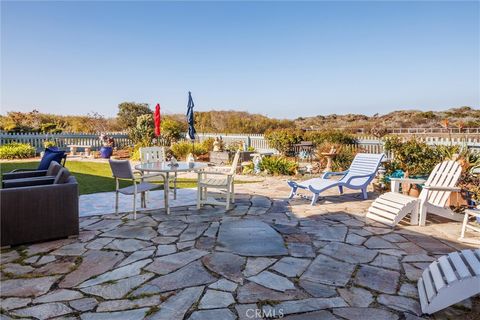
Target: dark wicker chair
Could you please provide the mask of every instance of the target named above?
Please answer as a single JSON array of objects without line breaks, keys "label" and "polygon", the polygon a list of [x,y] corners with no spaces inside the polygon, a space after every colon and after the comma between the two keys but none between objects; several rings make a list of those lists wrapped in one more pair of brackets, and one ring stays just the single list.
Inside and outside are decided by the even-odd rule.
[{"label": "dark wicker chair", "polygon": [[[24,179],[11,180],[8,188],[0,189],[1,235],[1,247],[65,238],[79,234],[79,203],[78,184],[74,176],[70,175],[67,169],[62,168],[54,180],[42,185],[33,185],[39,182],[34,180],[30,184]],[[14,184],[15,180],[18,184]]]}]

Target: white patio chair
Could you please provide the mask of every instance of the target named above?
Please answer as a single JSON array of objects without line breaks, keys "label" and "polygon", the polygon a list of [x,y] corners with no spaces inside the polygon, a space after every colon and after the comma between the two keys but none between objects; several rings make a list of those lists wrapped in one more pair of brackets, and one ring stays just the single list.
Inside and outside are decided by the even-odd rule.
[{"label": "white patio chair", "polygon": [[[140,159],[142,163],[165,162],[166,158],[165,147],[142,147],[139,149],[140,155]],[[164,177],[166,176],[162,173],[157,172],[153,173],[148,172],[144,172],[144,181],[151,181],[156,179],[154,178],[160,176]],[[173,188],[174,200],[177,196],[177,173],[176,171],[172,177],[171,175],[169,180],[173,182]]]},{"label": "white patio chair", "polygon": [[[131,168],[130,162],[127,160],[114,160],[110,159],[109,162],[115,182],[116,186],[115,190],[115,213],[118,213],[118,207],[119,193],[127,195],[133,195],[133,207],[134,219],[136,219],[136,195],[141,192],[141,207],[146,208],[145,192],[158,188],[158,185],[153,184],[143,181],[143,176],[138,172],[133,172]],[[126,180],[131,180],[133,184],[130,186],[122,188],[119,188],[119,179]]]},{"label": "white patio chair", "polygon": [[[225,205],[228,211],[230,208],[230,204],[235,202],[234,185],[234,179],[240,155],[240,151],[237,151],[232,162],[231,167],[209,168],[198,171],[197,209],[200,209],[203,204],[220,205]],[[219,189],[225,191],[226,195],[226,202],[216,201],[218,200],[208,199],[208,188]]]},{"label": "white patio chair", "polygon": [[[374,201],[368,210],[366,217],[373,220],[393,227],[401,221],[407,214],[411,214],[410,224],[418,224],[424,227],[426,220],[427,212],[458,221],[462,221],[463,216],[454,212],[449,208],[446,207],[447,200],[449,199],[451,192],[460,191],[460,188],[455,187],[461,174],[461,167],[456,161],[445,161],[436,165],[427,180],[419,179],[413,179],[391,178],[391,187],[392,191],[381,195]],[[418,199],[413,197],[399,193],[401,183],[420,184],[425,183]]]}]

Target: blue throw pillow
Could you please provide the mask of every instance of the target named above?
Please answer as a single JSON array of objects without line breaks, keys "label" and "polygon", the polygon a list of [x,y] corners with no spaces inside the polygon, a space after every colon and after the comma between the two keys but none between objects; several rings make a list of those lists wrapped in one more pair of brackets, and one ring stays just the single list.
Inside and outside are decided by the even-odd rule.
[{"label": "blue throw pillow", "polygon": [[44,155],[39,165],[38,170],[47,170],[51,162],[54,161],[60,164],[63,157],[64,157],[65,151],[61,151],[52,149],[50,148],[46,148],[48,149],[45,149]]}]

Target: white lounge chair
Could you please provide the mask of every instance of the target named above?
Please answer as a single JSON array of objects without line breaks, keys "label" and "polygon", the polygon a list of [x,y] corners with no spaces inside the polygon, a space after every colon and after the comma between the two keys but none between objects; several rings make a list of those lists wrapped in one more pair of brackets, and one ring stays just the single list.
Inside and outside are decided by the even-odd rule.
[{"label": "white lounge chair", "polygon": [[[368,199],[367,190],[368,186],[375,176],[379,166],[385,154],[374,154],[358,153],[355,157],[349,169],[342,172],[325,172],[321,178],[315,178],[300,182],[290,181],[287,182],[292,189],[289,198],[291,198],[297,194],[298,189],[309,189],[313,194],[311,205],[314,205],[317,201],[320,194],[321,193],[326,190],[337,186],[341,195],[343,192],[343,188],[345,187],[350,189],[361,190],[364,199]],[[328,179],[332,176],[336,176],[339,175],[344,176],[338,180],[334,180]]]},{"label": "white lounge chair", "polygon": [[465,250],[458,252],[453,252],[447,255],[442,256],[437,260],[431,263],[424,271],[417,284],[422,312],[427,314],[431,314],[480,293],[480,249],[474,250]]},{"label": "white lounge chair", "polygon": [[[461,174],[461,167],[456,161],[445,161],[436,165],[427,180],[419,179],[410,179],[392,178],[391,192],[386,193],[377,198],[368,209],[367,218],[393,227],[401,221],[407,214],[411,213],[410,223],[424,226],[426,221],[427,212],[458,221],[462,221],[464,217],[445,207],[452,191],[460,191],[460,188],[456,188],[455,186]],[[401,183],[420,184],[425,183],[418,199],[413,197],[399,193]]]},{"label": "white lounge chair", "polygon": [[[240,151],[237,151],[232,162],[231,167],[218,167],[210,168],[198,171],[198,180],[197,203],[197,208],[200,209],[203,204],[220,205],[225,205],[228,211],[230,207],[230,204],[235,202],[234,187],[234,179],[240,155]],[[224,190],[226,194],[226,201],[224,202],[217,201],[208,197],[208,188]]]}]

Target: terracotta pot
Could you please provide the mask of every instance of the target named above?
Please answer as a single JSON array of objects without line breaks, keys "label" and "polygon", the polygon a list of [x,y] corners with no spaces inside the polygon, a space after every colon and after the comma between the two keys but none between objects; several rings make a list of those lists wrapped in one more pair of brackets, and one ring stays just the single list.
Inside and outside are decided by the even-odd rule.
[{"label": "terracotta pot", "polygon": [[414,197],[418,198],[420,194],[420,191],[418,187],[414,186],[412,186],[409,191],[408,195]]},{"label": "terracotta pot", "polygon": [[451,206],[456,207],[466,206],[468,205],[467,201],[460,192],[452,192],[448,200],[447,201],[447,207]]}]

